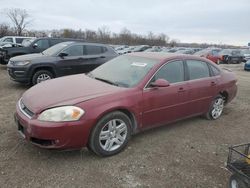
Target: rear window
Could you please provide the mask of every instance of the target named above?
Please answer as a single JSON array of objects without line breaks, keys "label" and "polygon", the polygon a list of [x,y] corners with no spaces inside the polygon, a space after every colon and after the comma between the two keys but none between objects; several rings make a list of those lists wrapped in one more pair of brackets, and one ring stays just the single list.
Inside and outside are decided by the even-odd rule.
[{"label": "rear window", "polygon": [[24,38],[16,38],[16,43],[21,44],[23,42]]}]

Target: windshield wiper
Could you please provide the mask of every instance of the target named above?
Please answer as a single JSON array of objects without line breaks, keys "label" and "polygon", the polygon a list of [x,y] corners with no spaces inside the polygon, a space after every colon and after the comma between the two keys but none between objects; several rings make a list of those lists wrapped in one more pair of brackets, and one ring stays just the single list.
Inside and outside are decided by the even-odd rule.
[{"label": "windshield wiper", "polygon": [[113,82],[109,80],[103,79],[104,78],[93,77],[94,79],[105,82],[106,83],[113,85],[118,86],[118,84]]}]

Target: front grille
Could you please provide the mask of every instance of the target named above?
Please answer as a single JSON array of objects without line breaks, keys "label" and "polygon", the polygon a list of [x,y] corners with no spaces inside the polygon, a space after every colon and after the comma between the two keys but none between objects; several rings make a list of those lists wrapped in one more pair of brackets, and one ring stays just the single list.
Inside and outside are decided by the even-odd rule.
[{"label": "front grille", "polygon": [[19,107],[22,113],[27,116],[27,117],[31,119],[34,114],[34,113],[25,106],[21,99],[19,101]]}]

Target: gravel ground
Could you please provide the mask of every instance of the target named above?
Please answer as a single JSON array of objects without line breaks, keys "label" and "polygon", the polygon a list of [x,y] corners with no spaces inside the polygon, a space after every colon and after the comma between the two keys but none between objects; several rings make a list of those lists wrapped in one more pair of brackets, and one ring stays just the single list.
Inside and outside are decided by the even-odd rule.
[{"label": "gravel ground", "polygon": [[0,160],[0,187],[26,187],[89,187],[93,188],[106,187],[166,187],[189,188],[202,187],[207,188],[214,187],[227,187],[230,172],[226,170],[225,165],[228,152],[228,146],[250,141],[249,115],[250,109],[250,72],[243,71],[243,64],[238,65],[222,65],[231,69],[236,72],[239,82],[238,84],[239,88],[237,97],[225,109],[223,116],[219,119],[215,121],[209,121],[200,117],[193,118],[144,132],[137,135],[132,138],[127,148],[121,154],[107,158],[100,158],[91,153],[86,148],[79,151],[57,151],[40,149],[24,141],[18,134],[14,123],[13,116],[15,105],[21,95],[28,87],[10,81],[4,66],[0,66]]}]

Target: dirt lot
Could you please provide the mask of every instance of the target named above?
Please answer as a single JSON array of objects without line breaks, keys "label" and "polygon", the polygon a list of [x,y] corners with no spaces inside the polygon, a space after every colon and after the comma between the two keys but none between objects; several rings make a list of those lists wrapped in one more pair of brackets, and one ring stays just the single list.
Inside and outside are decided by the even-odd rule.
[{"label": "dirt lot", "polygon": [[199,117],[186,120],[142,133],[133,137],[125,151],[115,156],[107,158],[100,158],[91,153],[86,148],[79,151],[55,151],[40,149],[24,141],[17,132],[13,119],[13,113],[15,108],[15,104],[21,95],[28,87],[10,81],[4,66],[0,67],[0,161],[0,187],[99,187],[185,187],[189,188],[200,187],[226,187],[230,174],[225,168],[225,164],[229,145],[250,142],[250,128],[249,124],[250,120],[250,72],[243,71],[243,64],[240,65],[225,65],[236,72],[239,80],[239,89],[237,98],[230,104],[225,109],[223,116],[219,119],[215,121],[209,121]]}]

